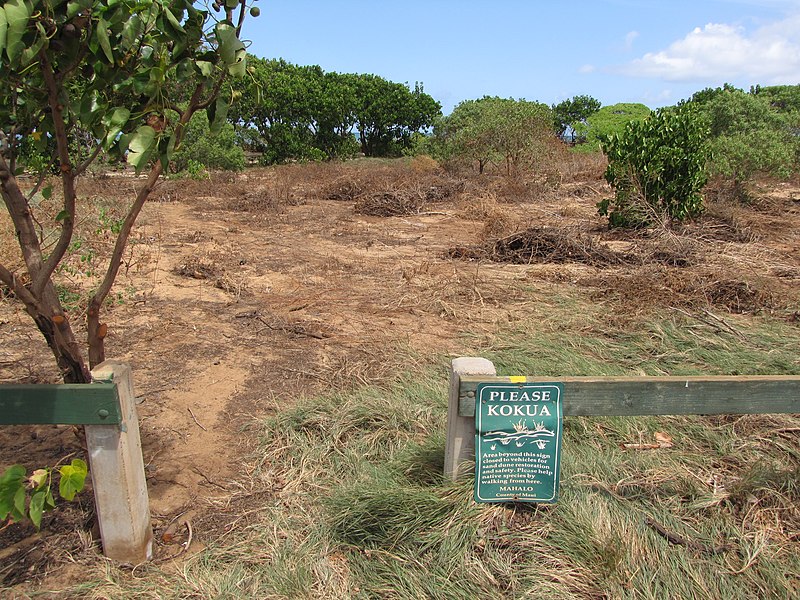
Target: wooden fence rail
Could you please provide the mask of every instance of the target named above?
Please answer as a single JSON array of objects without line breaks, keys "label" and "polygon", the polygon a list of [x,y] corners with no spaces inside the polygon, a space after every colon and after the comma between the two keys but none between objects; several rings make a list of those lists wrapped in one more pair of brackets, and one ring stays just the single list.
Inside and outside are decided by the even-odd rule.
[{"label": "wooden fence rail", "polygon": [[563,415],[568,416],[631,416],[654,415],[800,413],[800,376],[638,377],[574,377],[552,378],[528,377],[497,377],[493,363],[483,358],[457,358],[452,361],[445,464],[445,474],[454,479],[463,473],[465,464],[474,459],[475,419],[475,392],[479,383],[542,383],[557,382],[563,384]]}]

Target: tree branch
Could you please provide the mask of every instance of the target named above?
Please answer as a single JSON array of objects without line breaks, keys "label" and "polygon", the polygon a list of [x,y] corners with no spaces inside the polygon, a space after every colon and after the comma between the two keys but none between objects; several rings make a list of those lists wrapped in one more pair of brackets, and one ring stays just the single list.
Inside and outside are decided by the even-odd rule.
[{"label": "tree branch", "polygon": [[85,171],[98,156],[102,150],[102,142],[98,142],[91,155],[82,163],[74,170],[74,176],[77,177],[83,174]]},{"label": "tree branch", "polygon": [[16,234],[23,258],[30,274],[33,277],[41,271],[42,265],[42,256],[41,247],[31,212],[17,181],[4,157],[0,153],[0,185],[3,199],[15,228]]},{"label": "tree branch", "polygon": [[0,264],[0,279],[25,305],[33,308],[40,313],[44,312],[39,302],[23,284],[19,278],[13,273],[7,269],[4,265]]},{"label": "tree branch", "polygon": [[46,174],[45,169],[42,169],[38,175],[37,182],[29,193],[26,198],[26,202],[30,203],[30,202],[34,196],[39,190],[41,186],[44,181]]},{"label": "tree branch", "polygon": [[40,295],[50,277],[60,262],[69,247],[74,229],[75,206],[76,196],[74,184],[75,176],[73,172],[69,154],[67,130],[63,115],[64,107],[60,102],[60,87],[56,80],[52,66],[46,52],[42,49],[39,54],[42,75],[46,86],[49,105],[53,122],[63,189],[63,208],[65,215],[61,222],[61,233],[51,253],[44,262],[41,270],[37,273],[31,273],[33,278],[32,289],[34,295]]}]

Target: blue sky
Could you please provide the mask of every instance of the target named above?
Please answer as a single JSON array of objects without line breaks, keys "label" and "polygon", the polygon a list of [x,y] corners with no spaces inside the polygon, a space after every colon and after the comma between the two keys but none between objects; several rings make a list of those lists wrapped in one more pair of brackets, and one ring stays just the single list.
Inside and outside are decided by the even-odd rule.
[{"label": "blue sky", "polygon": [[423,82],[426,91],[442,103],[445,114],[459,101],[493,95],[554,103],[578,94],[590,94],[606,105],[622,102],[641,102],[653,108],[675,103],[698,90],[728,82],[746,89],[753,84],[800,84],[800,0],[657,1],[609,0],[550,2],[514,0],[258,0],[261,16],[246,23],[245,37],[253,41],[249,52],[264,58],[282,58],[300,65],[317,64],[327,71],[375,74],[396,82]]}]

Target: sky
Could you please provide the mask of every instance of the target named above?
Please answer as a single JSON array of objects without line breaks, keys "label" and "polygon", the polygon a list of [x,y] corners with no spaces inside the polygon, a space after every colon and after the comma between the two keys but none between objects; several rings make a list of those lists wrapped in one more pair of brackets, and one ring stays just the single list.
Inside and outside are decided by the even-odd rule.
[{"label": "sky", "polygon": [[752,85],[800,84],[800,0],[659,0],[599,0],[558,2],[526,0],[257,0],[262,15],[245,23],[244,37],[252,41],[248,51],[262,58],[282,58],[298,65],[319,65],[326,71],[375,74],[395,82],[424,85],[424,90],[442,104],[445,115],[459,102],[488,95],[553,103],[585,93],[608,105],[623,102],[640,102],[652,108],[674,104],[707,87],[717,87],[727,82],[747,90]]}]

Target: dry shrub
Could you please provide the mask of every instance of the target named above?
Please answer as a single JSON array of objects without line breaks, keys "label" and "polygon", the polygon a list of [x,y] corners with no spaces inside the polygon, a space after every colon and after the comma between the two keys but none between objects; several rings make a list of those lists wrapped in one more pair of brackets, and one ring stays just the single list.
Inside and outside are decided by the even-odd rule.
[{"label": "dry shrub", "polygon": [[365,187],[362,181],[357,178],[349,176],[343,176],[330,184],[322,194],[324,199],[332,200],[351,201],[357,198],[365,191]]},{"label": "dry shrub", "polygon": [[328,200],[355,201],[355,211],[364,214],[378,216],[392,216],[416,214],[423,210],[426,203],[447,201],[456,197],[466,189],[465,180],[448,176],[431,157],[419,156],[408,160],[377,161],[371,160],[357,160],[344,164],[316,189],[317,197]]},{"label": "dry shrub", "polygon": [[419,155],[411,158],[409,162],[409,165],[413,173],[433,173],[442,172],[442,168],[436,160],[427,155]]},{"label": "dry shrub", "polygon": [[226,270],[217,264],[212,258],[206,258],[195,256],[188,256],[173,268],[172,272],[177,275],[184,277],[201,280],[208,280],[212,282],[215,287],[238,297],[242,296],[246,290],[246,283],[244,279],[237,280],[224,271]]},{"label": "dry shrub", "polygon": [[731,313],[750,314],[786,308],[786,295],[779,292],[775,284],[764,279],[745,280],[734,278],[728,274],[700,273],[693,277],[678,269],[656,264],[647,264],[631,271],[597,275],[580,279],[579,284],[597,289],[596,296],[606,298],[610,297],[617,300],[628,309],[639,307],[657,306],[696,309],[708,306],[720,307]]},{"label": "dry shrub", "polygon": [[508,212],[505,208],[499,207],[495,194],[490,191],[480,190],[471,194],[466,194],[462,196],[458,206],[458,216],[464,219],[471,220],[483,220],[494,217],[497,212]]},{"label": "dry shrub", "polygon": [[603,180],[604,174],[608,164],[606,156],[601,152],[584,153],[580,152],[569,151],[562,156],[560,166],[565,181],[596,181]]},{"label": "dry shrub", "polygon": [[496,240],[508,235],[509,231],[515,232],[519,231],[522,227],[521,219],[512,213],[505,211],[498,207],[497,209],[486,215],[483,220],[484,225],[481,231],[479,239],[484,242],[491,240]]},{"label": "dry shrub", "polygon": [[533,227],[475,247],[456,247],[449,250],[447,255],[453,258],[489,260],[493,262],[520,264],[543,263],[579,263],[602,267],[622,264],[630,259],[627,255],[613,251],[603,245],[596,242],[590,235],[570,228],[550,227]]},{"label": "dry shrub", "polygon": [[777,308],[774,294],[767,282],[748,282],[730,279],[699,281],[696,287],[697,292],[704,295],[709,304],[723,307],[732,313],[743,314],[756,313],[762,310]]},{"label": "dry shrub", "polygon": [[421,178],[414,182],[414,185],[423,192],[427,202],[442,202],[447,201],[464,192],[466,185],[465,180],[443,176],[434,176]]},{"label": "dry shrub", "polygon": [[271,189],[266,189],[260,188],[246,193],[242,196],[234,198],[230,203],[225,206],[226,210],[231,210],[239,212],[258,213],[272,213],[277,212],[286,206],[302,204],[302,200],[292,196],[288,197],[280,195]]},{"label": "dry shrub", "polygon": [[559,187],[561,183],[561,177],[557,171],[540,173],[534,175],[528,174],[521,176],[512,176],[500,178],[496,182],[496,193],[499,201],[510,203],[526,203],[550,197]]},{"label": "dry shrub", "polygon": [[491,191],[479,190],[476,195],[465,194],[461,196],[457,212],[458,217],[468,220],[483,221],[483,228],[478,238],[483,242],[499,238],[522,229],[522,219],[506,206],[499,204],[495,195]]},{"label": "dry shrub", "polygon": [[187,257],[173,268],[172,272],[177,275],[200,280],[210,279],[218,275],[223,270],[211,260],[194,256]]},{"label": "dry shrub", "polygon": [[598,182],[592,181],[592,183],[582,180],[576,181],[565,181],[559,189],[559,196],[569,198],[592,199],[596,201],[613,193],[612,189],[604,182]]},{"label": "dry shrub", "polygon": [[420,213],[425,205],[426,201],[424,195],[416,191],[398,190],[363,195],[356,201],[355,212],[370,216],[406,216]]},{"label": "dry shrub", "polygon": [[9,214],[4,210],[0,212],[0,263],[13,271],[16,265],[21,264],[21,255],[18,243],[14,233],[14,228]]},{"label": "dry shrub", "polygon": [[385,191],[402,187],[402,182],[412,177],[410,170],[406,164],[399,161],[388,162],[362,161],[356,160],[348,163],[340,164],[338,169],[328,171],[325,178],[318,181],[317,196],[324,199],[351,201],[357,199],[361,194]]},{"label": "dry shrub", "polygon": [[690,238],[675,235],[667,232],[650,243],[644,245],[642,259],[642,263],[655,263],[671,267],[684,268],[698,264],[702,259],[701,245]]},{"label": "dry shrub", "polygon": [[745,243],[752,242],[757,239],[747,218],[747,212],[742,206],[717,200],[706,201],[706,209],[703,216],[694,222],[686,225],[682,228],[682,233],[709,241],[715,241]]},{"label": "dry shrub", "polygon": [[327,199],[355,200],[355,212],[372,216],[399,216],[417,214],[423,211],[427,204],[447,201],[455,198],[465,190],[466,184],[465,180],[453,178],[435,171],[410,172],[406,170],[400,173],[396,171],[387,176],[372,179],[344,177],[333,183],[326,193]]}]

